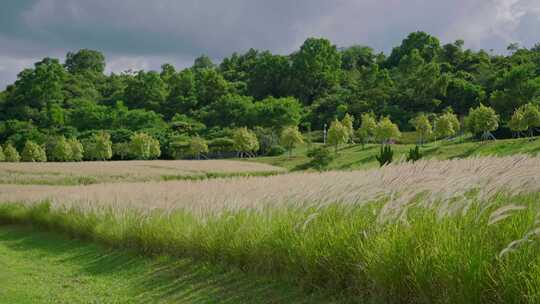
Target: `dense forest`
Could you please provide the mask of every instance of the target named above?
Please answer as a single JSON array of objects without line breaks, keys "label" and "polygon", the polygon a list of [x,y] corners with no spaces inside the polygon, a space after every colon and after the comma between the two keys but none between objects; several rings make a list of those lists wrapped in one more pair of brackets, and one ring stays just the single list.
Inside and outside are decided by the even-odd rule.
[{"label": "dense forest", "polygon": [[[422,113],[428,115],[452,111],[461,119],[472,108],[482,104],[491,106],[500,117],[500,130],[504,130],[516,108],[526,104],[540,102],[540,45],[527,49],[511,43],[507,55],[497,55],[489,52],[466,49],[462,40],[442,45],[437,38],[423,32],[413,32],[388,54],[377,53],[370,47],[357,45],[340,49],[325,38],[308,38],[297,51],[289,55],[279,55],[252,49],[243,54],[234,53],[217,64],[205,55],[197,58],[191,67],[180,70],[169,64],[164,64],[160,71],[128,71],[118,74],[105,75],[105,56],[98,51],[85,49],[67,54],[64,62],[51,58],[45,58],[19,73],[17,80],[0,93],[0,143],[8,142],[21,151],[28,140],[45,146],[52,137],[85,140],[105,130],[115,144],[127,143],[135,133],[143,132],[158,140],[162,158],[178,157],[177,151],[192,136],[207,138],[210,148],[232,145],[233,130],[244,127],[254,130],[259,139],[269,138],[267,145],[261,139],[261,153],[269,153],[273,145],[272,138],[286,126],[298,125],[302,131],[320,130],[335,119],[342,119],[347,113],[354,117],[354,128],[361,124],[361,114],[371,112],[379,117],[387,116],[403,130],[411,130],[413,118]],[[122,158],[120,151],[113,157]]]}]

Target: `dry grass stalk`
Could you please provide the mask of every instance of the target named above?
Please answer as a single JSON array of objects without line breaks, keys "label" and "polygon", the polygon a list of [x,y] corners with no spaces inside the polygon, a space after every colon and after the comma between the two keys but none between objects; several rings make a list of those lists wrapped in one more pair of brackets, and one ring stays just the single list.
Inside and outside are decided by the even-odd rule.
[{"label": "dry grass stalk", "polygon": [[123,161],[105,162],[45,163],[0,163],[0,183],[17,184],[15,183],[31,184],[33,180],[36,184],[45,181],[52,183],[59,182],[68,178],[75,178],[80,177],[93,178],[100,182],[141,181],[158,180],[163,176],[194,176],[209,172],[220,173],[255,172],[282,171],[283,169],[269,165],[250,162],[225,160],[192,161],[184,160],[167,161],[162,159],[154,161]]},{"label": "dry grass stalk", "polygon": [[[461,205],[449,203],[445,205],[440,204],[457,197],[466,197],[467,193],[477,190],[481,200],[504,190],[516,194],[540,190],[540,157],[520,156],[498,158],[494,157],[439,161],[429,160],[391,165],[383,168],[361,171],[313,173],[296,173],[278,176],[188,181],[102,184],[84,186],[54,186],[0,185],[0,201],[21,201],[32,202],[51,199],[56,206],[68,206],[77,205],[92,208],[105,205],[120,208],[128,207],[144,210],[163,209],[168,210],[183,209],[199,214],[215,213],[224,210],[235,210],[247,208],[262,210],[270,206],[278,207],[293,204],[297,206],[322,206],[336,202],[348,204],[359,204],[385,197],[393,198],[383,207],[381,214],[382,219],[403,217],[408,205],[419,195],[423,194],[420,205],[429,207],[435,204],[445,212],[454,212],[467,207],[467,200],[461,200]],[[172,162],[151,162],[153,166],[172,164]],[[222,165],[221,170],[232,168],[236,164]],[[142,168],[148,168],[148,163],[141,163]],[[240,163],[248,167],[252,163]],[[136,166],[137,162],[128,162]]]}]

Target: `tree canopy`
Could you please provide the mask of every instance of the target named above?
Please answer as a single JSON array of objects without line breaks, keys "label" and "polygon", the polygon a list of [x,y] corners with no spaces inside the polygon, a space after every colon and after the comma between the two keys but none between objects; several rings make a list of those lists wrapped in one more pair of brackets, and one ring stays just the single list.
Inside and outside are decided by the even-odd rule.
[{"label": "tree canopy", "polygon": [[[249,129],[264,128],[279,135],[281,131],[291,125],[300,127],[299,131],[320,130],[337,119],[344,123],[351,139],[353,129],[362,143],[374,137],[377,129],[365,113],[372,113],[374,117],[386,117],[401,131],[419,130],[423,141],[430,133],[426,121],[444,137],[451,133],[449,129],[439,127],[450,124],[446,109],[452,109],[457,121],[461,121],[473,109],[479,109],[471,117],[486,115],[485,126],[473,118],[469,124],[474,132],[493,132],[495,128],[531,133],[536,128],[534,106],[540,104],[540,47],[526,48],[512,44],[511,52],[504,55],[466,49],[462,40],[444,44],[435,36],[420,31],[408,34],[388,55],[365,45],[339,46],[324,38],[307,38],[300,47],[289,54],[274,54],[270,51],[250,49],[242,53],[234,53],[218,62],[205,55],[198,56],[190,67],[181,68],[165,62],[159,71],[132,70],[121,73],[105,73],[107,60],[101,51],[88,49],[69,52],[64,59],[46,57],[20,72],[15,81],[0,92],[0,144],[11,143],[16,150],[22,151],[28,140],[48,148],[51,138],[67,138],[90,144],[97,133],[108,133],[114,143],[126,143],[134,133],[145,133],[158,140],[162,158],[175,158],[173,146],[174,139],[198,136],[209,141],[220,137],[232,141],[234,130],[244,126]],[[108,159],[107,145],[103,146],[103,154],[95,155],[92,145],[83,145],[75,160],[83,154],[93,159]]]}]

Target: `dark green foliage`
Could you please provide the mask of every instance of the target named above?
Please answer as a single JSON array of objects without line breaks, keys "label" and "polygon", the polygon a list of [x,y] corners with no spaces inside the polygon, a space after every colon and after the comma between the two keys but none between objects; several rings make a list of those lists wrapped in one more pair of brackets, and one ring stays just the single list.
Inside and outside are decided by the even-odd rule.
[{"label": "dark green foliage", "polygon": [[287,150],[283,147],[278,145],[273,145],[266,151],[265,155],[268,156],[276,156],[283,155],[286,151]]},{"label": "dark green foliage", "polygon": [[[68,53],[64,64],[53,58],[45,58],[19,73],[16,81],[0,93],[0,142],[11,142],[20,152],[29,140],[41,145],[50,137],[82,138],[99,130],[110,130],[113,143],[126,142],[133,133],[151,131],[160,142],[163,158],[172,158],[170,138],[180,136],[199,136],[207,140],[233,136],[219,131],[246,127],[250,129],[260,127],[278,132],[290,125],[309,125],[313,131],[319,131],[336,119],[342,119],[345,112],[357,118],[366,113],[373,113],[376,117],[387,116],[403,131],[413,130],[410,120],[420,114],[437,115],[450,106],[460,119],[481,104],[490,105],[500,117],[500,125],[506,127],[514,110],[523,105],[540,102],[540,50],[537,46],[529,49],[512,46],[509,55],[504,56],[466,49],[462,40],[441,46],[437,38],[424,32],[414,32],[407,36],[389,55],[375,53],[370,47],[356,45],[340,49],[325,38],[308,38],[299,49],[288,55],[279,55],[253,49],[240,53],[235,53],[215,65],[207,55],[197,58],[192,67],[180,70],[169,64],[164,64],[159,72],[143,71],[104,75],[106,59],[100,51],[84,49]],[[261,145],[261,154],[276,143]]]},{"label": "dark green foliage", "polygon": [[97,51],[87,49],[83,49],[75,53],[69,52],[66,57],[66,61],[65,66],[67,70],[71,73],[98,73],[100,74],[104,72],[105,68],[105,58],[103,54]]},{"label": "dark green foliage", "polygon": [[411,148],[409,151],[407,158],[407,161],[411,161],[414,162],[420,160],[422,157],[422,153],[421,155],[420,149],[418,145],[416,145],[415,148]]},{"label": "dark green foliage", "polygon": [[307,156],[311,158],[312,158],[308,165],[310,167],[319,170],[323,170],[328,167],[329,164],[331,163],[335,156],[330,150],[324,147],[317,147],[308,151]]},{"label": "dark green foliage", "polygon": [[394,153],[390,145],[381,145],[379,155],[376,155],[376,158],[379,163],[381,167],[388,165],[393,161],[393,157]]}]

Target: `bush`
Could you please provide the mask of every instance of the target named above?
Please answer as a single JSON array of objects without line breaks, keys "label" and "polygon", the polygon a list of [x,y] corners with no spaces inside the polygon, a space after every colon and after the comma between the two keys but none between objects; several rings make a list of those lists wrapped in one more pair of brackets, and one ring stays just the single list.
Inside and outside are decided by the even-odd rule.
[{"label": "bush", "polygon": [[323,147],[316,147],[318,148],[311,149],[307,154],[308,158],[309,157],[313,159],[308,163],[309,167],[319,170],[322,170],[328,167],[328,166],[332,161],[334,159],[334,155],[327,149]]},{"label": "bush", "polygon": [[13,145],[9,144],[7,144],[4,149],[5,161],[8,162],[19,162],[20,160],[20,156],[19,154]]},{"label": "bush", "polygon": [[89,138],[83,142],[84,152],[84,158],[90,160],[109,160],[112,156],[112,143],[110,139],[110,135],[105,132],[100,132],[94,134]]},{"label": "bush", "polygon": [[140,159],[145,160],[158,158],[161,154],[160,145],[158,140],[149,135],[145,133],[136,133],[131,137],[130,148],[130,154],[136,159]]},{"label": "bush", "polygon": [[5,160],[5,155],[3,151],[3,149],[0,145],[0,162],[4,162]]},{"label": "bush", "polygon": [[407,161],[411,161],[414,162],[421,159],[422,158],[422,154],[421,153],[418,145],[414,147],[416,148],[411,148],[407,157]]},{"label": "bush", "polygon": [[71,149],[72,154],[71,157],[71,161],[77,161],[75,162],[81,161],[83,160],[84,152],[84,148],[82,144],[76,138],[72,138],[67,141]]},{"label": "bush", "polygon": [[47,161],[46,153],[45,152],[43,148],[37,144],[31,141],[27,141],[24,148],[22,152],[22,161],[27,162],[43,162]]},{"label": "bush", "polygon": [[257,152],[259,149],[259,143],[255,134],[251,131],[244,127],[245,128],[240,128],[236,130],[233,137],[234,144],[234,148],[239,154],[242,158],[245,154],[249,157],[254,156],[254,152]]},{"label": "bush", "polygon": [[64,162],[71,161],[73,156],[71,145],[68,142],[64,136],[60,136],[55,138],[49,146],[48,152],[48,156],[51,161]]},{"label": "bush", "polygon": [[208,145],[212,153],[213,152],[220,152],[224,153],[229,152],[234,152],[234,140],[230,138],[222,137],[224,138],[217,138],[210,141],[209,141]]},{"label": "bush", "polygon": [[287,150],[283,147],[278,145],[273,145],[275,146],[269,147],[271,148],[267,151],[266,156],[276,156],[283,155],[286,151]]},{"label": "bush", "polygon": [[119,142],[121,143],[116,143],[112,145],[113,156],[116,160],[117,159],[123,160],[130,159],[131,155],[130,154],[130,144],[127,142]]},{"label": "bush", "polygon": [[389,164],[393,161],[393,152],[392,148],[388,145],[381,145],[380,151],[379,155],[376,156],[376,158],[380,165],[382,167]]},{"label": "bush", "polygon": [[201,154],[206,153],[208,153],[208,146],[206,142],[207,141],[202,138],[197,136],[192,138],[191,138],[189,146],[189,153],[193,156],[198,158],[196,159],[200,159]]}]

